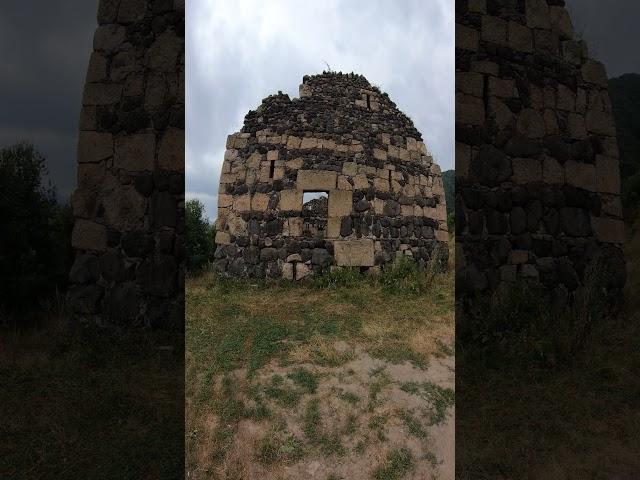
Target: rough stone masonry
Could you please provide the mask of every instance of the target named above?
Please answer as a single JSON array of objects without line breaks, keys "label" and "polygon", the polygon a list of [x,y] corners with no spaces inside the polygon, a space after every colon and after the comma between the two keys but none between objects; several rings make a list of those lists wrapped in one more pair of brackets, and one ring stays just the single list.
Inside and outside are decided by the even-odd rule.
[{"label": "rough stone masonry", "polygon": [[587,265],[596,258],[603,258],[613,274],[607,286],[611,292],[619,292],[626,280],[621,246],[625,238],[620,195],[619,156],[611,105],[607,90],[607,75],[602,64],[589,58],[585,42],[574,38],[571,21],[563,0],[463,0],[456,5],[456,236],[457,289],[462,296],[494,291],[522,279],[544,285],[560,305],[566,305],[585,284]]},{"label": "rough stone masonry", "polygon": [[[248,113],[241,131],[228,137],[219,187],[215,266],[219,272],[241,277],[302,279],[332,267],[350,266],[376,270],[399,255],[408,255],[423,266],[437,255],[446,262],[448,239],[445,200],[440,168],[436,165],[411,120],[396,108],[388,96],[360,75],[330,72],[303,78],[299,99],[280,93],[267,97],[257,109]],[[325,196],[303,204],[305,193],[325,193]]]},{"label": "rough stone masonry", "polygon": [[184,0],[101,0],[98,9],[98,22],[83,95],[77,156],[78,166],[78,187],[71,199],[75,220],[72,238],[77,257],[70,273],[69,302],[76,318],[108,324],[180,328],[183,323],[184,231]]}]

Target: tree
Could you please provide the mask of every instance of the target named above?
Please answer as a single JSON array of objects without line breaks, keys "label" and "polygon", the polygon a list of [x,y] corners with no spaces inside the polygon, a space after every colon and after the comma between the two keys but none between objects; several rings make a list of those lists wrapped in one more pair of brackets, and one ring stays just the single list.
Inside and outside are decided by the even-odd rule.
[{"label": "tree", "polygon": [[204,214],[205,209],[204,205],[200,200],[192,199],[185,202],[185,217],[187,261],[187,269],[193,272],[201,270],[207,263],[213,260],[213,256],[215,252],[215,244],[214,240],[215,232],[215,226],[209,223]]},{"label": "tree", "polygon": [[55,290],[65,290],[72,255],[70,241],[72,222],[70,207],[57,205],[54,187],[44,182],[47,172],[44,157],[29,143],[20,143],[0,150],[0,216],[3,225],[0,237],[0,307],[9,311],[33,308]]}]

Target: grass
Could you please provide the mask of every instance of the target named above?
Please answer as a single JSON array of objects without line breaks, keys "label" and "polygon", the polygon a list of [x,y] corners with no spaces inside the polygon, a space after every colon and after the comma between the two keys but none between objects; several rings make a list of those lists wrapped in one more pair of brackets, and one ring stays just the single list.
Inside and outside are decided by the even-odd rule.
[{"label": "grass", "polygon": [[457,393],[456,465],[458,478],[465,480],[480,480],[492,478],[634,478],[640,470],[640,390],[640,350],[637,345],[640,334],[639,298],[637,294],[640,283],[640,236],[636,234],[627,246],[627,258],[630,262],[626,287],[626,313],[618,317],[602,319],[596,322],[581,351],[566,363],[511,361],[478,368],[458,349],[457,374],[466,383]]},{"label": "grass", "polygon": [[430,419],[430,425],[437,425],[442,423],[446,418],[447,409],[455,404],[455,394],[453,390],[448,388],[444,388],[430,382],[416,383],[418,382],[405,382],[400,385],[401,390],[411,394],[419,395],[427,401]]},{"label": "grass", "polygon": [[393,449],[388,452],[386,460],[383,464],[378,467],[374,473],[375,480],[399,480],[412,471],[414,467],[414,459],[411,451],[404,447],[397,449]]},{"label": "grass", "polygon": [[1,332],[0,367],[0,478],[13,479],[50,478],[96,478],[109,479],[176,478],[183,473],[184,429],[184,389],[182,337],[178,334],[167,335],[132,332],[126,335],[105,332],[95,328],[82,329],[73,335],[66,332],[64,316],[52,319],[36,330]]},{"label": "grass", "polygon": [[[362,451],[375,445],[367,437],[369,419],[387,400],[380,394],[393,383],[384,370],[370,372],[365,390],[353,392],[337,388],[328,393],[322,382],[329,382],[333,370],[339,371],[338,382],[355,382],[354,371],[344,366],[363,351],[377,359],[392,363],[409,362],[419,367],[426,367],[433,356],[442,355],[444,343],[453,339],[453,271],[442,273],[413,272],[405,281],[415,284],[415,288],[393,290],[389,276],[398,274],[397,270],[390,270],[375,278],[351,269],[333,271],[308,283],[274,282],[245,282],[219,278],[207,272],[187,279],[186,304],[186,473],[192,479],[240,475],[231,466],[243,463],[249,450],[256,462],[274,469],[277,465],[301,461],[309,454],[330,458],[357,454],[359,440]],[[244,438],[240,425],[250,420],[259,434],[252,446],[240,450],[236,439]],[[297,424],[290,432],[299,432],[300,450],[285,428],[277,425],[284,416],[288,425]],[[225,392],[225,377],[233,388]],[[385,438],[383,424],[378,436]],[[298,450],[304,451],[304,457],[297,457]],[[331,407],[332,397],[338,402]]]}]

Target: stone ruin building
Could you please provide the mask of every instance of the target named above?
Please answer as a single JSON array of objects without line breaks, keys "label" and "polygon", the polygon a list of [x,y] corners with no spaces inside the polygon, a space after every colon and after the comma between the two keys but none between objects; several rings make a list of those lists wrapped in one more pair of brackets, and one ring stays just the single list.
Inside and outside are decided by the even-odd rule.
[{"label": "stone ruin building", "polygon": [[77,257],[70,273],[69,303],[75,317],[103,324],[138,325],[166,328],[183,328],[184,303],[184,0],[155,1],[147,0],[118,1],[101,0],[98,9],[98,26],[95,32],[83,95],[77,156],[78,168],[78,187],[71,199],[75,220],[71,239]]},{"label": "stone ruin building", "polygon": [[571,20],[562,0],[512,0],[508,1],[462,0],[456,7],[456,285],[460,295],[467,298],[480,292],[494,292],[522,279],[544,285],[559,305],[566,305],[585,284],[587,265],[597,257],[604,258],[612,274],[607,286],[611,292],[619,292],[626,280],[621,246],[625,239],[620,193],[619,155],[604,65],[589,58],[585,42],[574,38]]},{"label": "stone ruin building", "polygon": [[[396,108],[388,96],[359,75],[330,72],[303,78],[299,99],[280,93],[267,97],[257,109],[248,113],[241,131],[228,137],[219,188],[215,264],[217,271],[233,276],[302,279],[330,268],[347,266],[376,270],[399,255],[408,255],[423,266],[437,255],[446,261],[448,239],[445,200],[440,168],[436,165],[411,120]],[[308,203],[305,198],[316,195]]]}]

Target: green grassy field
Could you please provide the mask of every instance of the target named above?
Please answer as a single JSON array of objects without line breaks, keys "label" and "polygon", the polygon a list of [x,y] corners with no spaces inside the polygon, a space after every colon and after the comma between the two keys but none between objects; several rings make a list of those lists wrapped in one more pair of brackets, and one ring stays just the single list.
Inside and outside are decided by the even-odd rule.
[{"label": "green grassy field", "polygon": [[637,478],[640,468],[640,349],[637,342],[640,337],[640,235],[636,232],[627,246],[626,255],[629,265],[626,289],[626,312],[619,317],[606,319],[596,324],[580,355],[575,357],[570,365],[540,365],[532,362],[528,365],[504,363],[494,369],[466,366],[464,358],[458,358],[458,373],[462,378],[457,395],[457,416],[456,457],[457,477],[464,480],[497,479],[626,479]]},{"label": "green grassy field", "polygon": [[[184,466],[183,359],[182,338],[172,335],[164,339],[145,334],[131,334],[125,337],[112,335],[92,329],[70,336],[65,333],[64,318],[50,318],[48,323],[34,331],[0,331],[0,479],[36,479],[89,478],[102,479],[181,478]],[[171,349],[157,347],[171,345]]]},{"label": "green grassy field", "polygon": [[[187,280],[186,352],[187,478],[253,479],[284,479],[288,478],[355,479],[439,478],[438,429],[444,429],[454,403],[452,362],[454,330],[453,299],[453,273],[406,275],[404,280],[388,276],[375,280],[350,271],[322,278],[314,284],[256,283],[222,280],[209,273]],[[447,358],[452,367],[435,369],[435,363]]]}]

